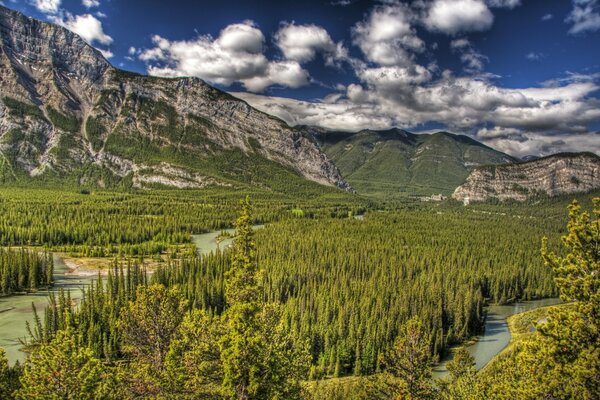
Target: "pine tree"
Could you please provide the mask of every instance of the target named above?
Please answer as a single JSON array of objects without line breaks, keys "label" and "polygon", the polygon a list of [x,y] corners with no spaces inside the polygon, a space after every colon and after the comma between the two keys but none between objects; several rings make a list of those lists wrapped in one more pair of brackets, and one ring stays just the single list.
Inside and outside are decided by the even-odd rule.
[{"label": "pine tree", "polygon": [[434,360],[430,352],[431,340],[421,321],[417,318],[411,318],[401,327],[393,347],[387,354],[385,358],[386,371],[396,378],[400,380],[400,384],[397,389],[397,393],[401,398],[414,399],[425,399],[430,398],[433,394],[433,389],[431,383],[432,366]]},{"label": "pine tree", "polygon": [[231,265],[226,274],[225,295],[227,307],[223,315],[224,334],[219,342],[223,374],[223,391],[226,397],[233,399],[295,399],[300,398],[301,387],[299,382],[307,376],[310,359],[307,343],[295,339],[281,322],[280,307],[265,303],[262,296],[262,274],[258,266],[253,235],[250,200],[246,198],[241,204],[241,211],[236,223],[236,231]]},{"label": "pine tree", "polygon": [[20,380],[22,387],[16,391],[16,398],[23,400],[46,398],[51,399],[64,399],[81,400],[103,398],[108,398],[104,377],[104,369],[100,361],[92,356],[92,351],[79,343],[72,328],[63,331],[59,331],[54,339],[48,344],[42,345],[38,350],[31,354],[27,360]]},{"label": "pine tree", "polygon": [[186,302],[177,288],[166,288],[162,285],[154,284],[154,285],[138,287],[135,301],[130,301],[128,305],[124,310],[119,321],[119,326],[122,332],[123,350],[134,357],[135,361],[150,366],[153,371],[162,372],[165,358],[168,352],[171,341],[183,318],[186,307]]}]

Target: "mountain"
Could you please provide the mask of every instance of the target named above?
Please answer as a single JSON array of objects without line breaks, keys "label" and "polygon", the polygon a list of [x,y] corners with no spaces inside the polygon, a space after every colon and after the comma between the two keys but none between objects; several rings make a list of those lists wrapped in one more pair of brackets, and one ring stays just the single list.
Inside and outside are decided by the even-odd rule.
[{"label": "mountain", "polygon": [[363,130],[356,133],[332,132],[314,129],[313,133],[328,156],[334,161],[350,184],[359,192],[377,196],[428,195],[440,193],[448,195],[464,181],[474,167],[482,165],[507,163],[515,161],[512,157],[488,147],[466,136],[452,134],[447,132],[440,132],[432,134],[415,134],[399,129],[383,131]]},{"label": "mountain", "polygon": [[501,200],[512,199],[522,201],[539,194],[550,196],[580,192],[585,192],[600,188],[600,157],[591,153],[561,153],[530,161],[504,165],[477,168],[470,174],[465,183],[455,190],[453,197],[458,200],[466,203],[470,201],[483,201],[493,197]]},{"label": "mountain", "polygon": [[71,31],[58,26],[36,20],[4,7],[0,7],[0,180],[5,181],[23,180],[56,181],[104,186],[122,184],[140,187],[163,185],[179,187],[202,187],[208,185],[252,185],[287,190],[292,186],[306,185],[306,179],[325,185],[349,188],[337,168],[319,148],[312,137],[299,130],[290,128],[285,122],[254,109],[245,102],[214,88],[197,78],[168,79],[139,75],[114,68],[100,53]]}]

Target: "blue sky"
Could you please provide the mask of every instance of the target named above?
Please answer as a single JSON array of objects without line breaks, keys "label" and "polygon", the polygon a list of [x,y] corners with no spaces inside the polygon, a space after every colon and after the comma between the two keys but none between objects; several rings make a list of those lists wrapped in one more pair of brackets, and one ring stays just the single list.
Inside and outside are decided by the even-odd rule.
[{"label": "blue sky", "polygon": [[197,76],[238,96],[258,108],[282,118],[292,124],[307,124],[342,130],[383,129],[395,126],[414,131],[441,129],[467,134],[489,145],[515,155],[547,154],[559,151],[593,151],[600,154],[600,38],[600,0],[447,0],[377,1],[328,0],[281,1],[36,0],[2,0],[5,5],[41,19],[64,25],[101,50],[116,67],[159,76]]}]

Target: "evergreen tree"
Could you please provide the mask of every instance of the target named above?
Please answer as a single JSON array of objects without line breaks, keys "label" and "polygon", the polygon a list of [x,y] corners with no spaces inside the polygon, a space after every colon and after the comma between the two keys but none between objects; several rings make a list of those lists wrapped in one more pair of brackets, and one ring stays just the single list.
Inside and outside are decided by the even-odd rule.
[{"label": "evergreen tree", "polygon": [[452,379],[455,380],[466,375],[475,371],[475,363],[474,359],[465,347],[459,347],[454,351],[452,360],[446,363],[446,367]]},{"label": "evergreen tree", "polygon": [[4,349],[0,348],[0,399],[5,399],[9,400],[14,398],[13,394],[16,390],[20,388],[20,384],[19,380],[21,372],[21,367],[18,362],[12,367],[9,366]]},{"label": "evergreen tree", "polygon": [[431,340],[429,335],[418,318],[411,318],[401,327],[393,347],[387,354],[384,361],[387,372],[400,381],[397,390],[397,394],[400,398],[413,399],[424,399],[432,397],[433,393],[433,388],[431,382],[432,367],[434,360],[430,352]]},{"label": "evergreen tree", "polygon": [[573,303],[550,309],[546,323],[537,323],[537,331],[533,336],[515,348],[512,353],[492,365],[492,371],[482,376],[478,388],[484,396],[503,399],[597,399],[600,392],[600,198],[594,198],[593,218],[575,202],[569,208],[568,234],[562,238],[565,250],[560,255],[548,250],[547,241],[543,240],[542,255],[547,265],[554,270],[562,299]]},{"label": "evergreen tree", "polygon": [[58,399],[81,400],[103,398],[108,398],[104,369],[100,361],[93,356],[92,351],[79,343],[72,328],[63,331],[59,331],[54,339],[49,343],[43,345],[28,357],[20,380],[22,387],[16,391],[16,398],[24,400],[35,399]]},{"label": "evergreen tree", "polygon": [[310,358],[307,345],[300,343],[292,337],[281,322],[279,307],[265,303],[262,297],[262,274],[258,267],[253,236],[250,201],[247,197],[241,204],[240,214],[236,222],[236,231],[231,266],[226,275],[225,295],[227,304],[223,317],[225,333],[219,342],[223,374],[223,393],[230,399],[299,399],[301,390],[300,381],[306,378]]},{"label": "evergreen tree", "polygon": [[149,286],[142,286],[138,287],[135,301],[130,301],[121,316],[119,323],[122,335],[123,350],[134,357],[136,362],[148,365],[157,372],[162,372],[165,358],[168,352],[171,341],[183,318],[186,307],[186,302],[177,288],[166,288],[162,285],[154,284]]}]

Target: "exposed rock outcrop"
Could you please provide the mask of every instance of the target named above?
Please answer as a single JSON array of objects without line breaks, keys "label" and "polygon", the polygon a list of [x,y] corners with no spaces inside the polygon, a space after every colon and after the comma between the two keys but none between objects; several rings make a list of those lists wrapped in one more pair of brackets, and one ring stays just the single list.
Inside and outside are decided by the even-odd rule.
[{"label": "exposed rock outcrop", "polygon": [[[182,187],[200,187],[220,180],[224,183],[237,180],[236,174],[253,163],[254,157],[264,165],[273,162],[308,179],[322,184],[349,188],[336,167],[307,134],[253,108],[243,101],[214,88],[197,78],[164,79],[139,75],[116,69],[96,50],[75,34],[64,28],[27,17],[18,12],[0,6],[0,170],[6,175],[37,177],[49,173],[63,175],[87,173],[91,170],[97,174],[108,173],[121,177],[130,176],[134,184],[143,186],[145,181]],[[236,157],[243,157],[246,166],[236,165]],[[153,170],[151,175],[140,172]]]},{"label": "exposed rock outcrop", "polygon": [[453,198],[466,203],[474,201],[484,201],[491,198],[496,198],[502,200],[512,199],[522,201],[536,195],[554,196],[588,191],[600,188],[600,157],[591,153],[562,153],[530,161],[504,165],[480,167],[475,169],[468,177],[465,183],[454,190]]}]

